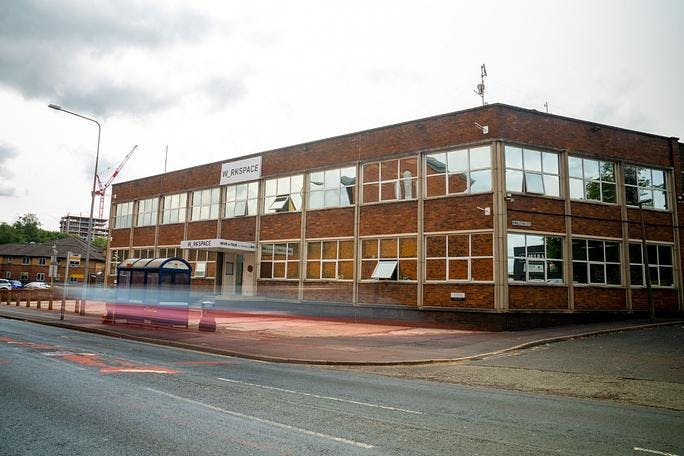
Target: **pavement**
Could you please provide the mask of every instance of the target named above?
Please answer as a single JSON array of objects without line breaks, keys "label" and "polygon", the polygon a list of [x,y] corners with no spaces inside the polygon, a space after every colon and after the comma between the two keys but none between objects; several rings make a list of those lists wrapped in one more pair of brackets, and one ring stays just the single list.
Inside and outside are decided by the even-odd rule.
[{"label": "pavement", "polygon": [[104,303],[89,301],[86,306],[86,316],[75,313],[75,301],[67,301],[63,320],[60,319],[59,303],[55,302],[52,310],[48,310],[46,301],[41,303],[41,309],[35,301],[27,307],[25,301],[19,306],[0,303],[0,317],[9,318],[193,350],[266,361],[326,365],[356,366],[360,365],[381,366],[448,363],[479,360],[549,343],[600,334],[678,324],[684,323],[682,318],[656,321],[636,320],[553,327],[511,332],[487,332],[416,326],[405,322],[361,321],[354,319],[307,317],[279,312],[215,311],[216,332],[199,331],[201,311],[191,309],[188,328],[119,323],[103,325]]}]

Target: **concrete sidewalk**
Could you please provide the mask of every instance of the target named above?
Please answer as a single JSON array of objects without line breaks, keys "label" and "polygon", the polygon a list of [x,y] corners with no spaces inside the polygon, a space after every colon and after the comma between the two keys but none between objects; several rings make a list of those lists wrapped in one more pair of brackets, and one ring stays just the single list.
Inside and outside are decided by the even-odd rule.
[{"label": "concrete sidewalk", "polygon": [[88,302],[86,316],[75,314],[73,301],[68,303],[64,320],[59,319],[59,303],[55,303],[52,310],[47,310],[44,302],[40,310],[34,301],[30,307],[0,304],[0,316],[123,338],[232,356],[278,362],[339,365],[393,365],[450,362],[474,359],[556,341],[602,333],[681,323],[683,320],[661,320],[654,323],[647,320],[637,320],[556,327],[512,332],[487,332],[411,326],[403,322],[387,322],[359,321],[296,316],[274,312],[225,311],[216,313],[216,332],[202,332],[197,329],[201,315],[198,310],[191,310],[189,328],[164,327],[144,325],[103,324],[104,303]]}]

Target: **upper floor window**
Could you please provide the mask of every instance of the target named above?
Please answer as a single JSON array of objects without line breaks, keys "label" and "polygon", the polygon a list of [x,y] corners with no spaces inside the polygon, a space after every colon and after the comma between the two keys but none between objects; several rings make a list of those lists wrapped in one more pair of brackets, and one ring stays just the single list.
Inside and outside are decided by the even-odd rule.
[{"label": "upper floor window", "polygon": [[626,205],[638,206],[641,202],[643,206],[652,207],[658,209],[668,209],[668,191],[666,183],[666,173],[664,170],[654,169],[629,165],[624,165]]},{"label": "upper floor window", "polygon": [[270,179],[265,181],[264,204],[264,213],[296,212],[301,210],[302,206],[303,174]]},{"label": "upper floor window", "polygon": [[384,161],[367,163],[363,165],[363,203],[368,203],[414,199],[417,198],[416,189],[416,185],[418,174],[418,158],[414,156],[405,158],[388,160]]},{"label": "upper floor window", "polygon": [[[650,278],[653,286],[673,286],[673,254],[671,245],[655,244],[647,244],[647,248]],[[638,243],[629,243],[630,276],[632,285],[645,286],[644,265],[644,259],[642,253],[642,244]]]},{"label": "upper floor window", "polygon": [[162,219],[163,224],[181,223],[185,222],[186,217],[187,195],[185,192],[180,194],[170,195],[164,196],[163,200]]},{"label": "upper floor window", "polygon": [[521,234],[509,233],[507,237],[508,249],[508,275],[509,281],[541,282],[550,283],[563,283],[563,250],[561,237],[530,234]]},{"label": "upper floor window", "polygon": [[615,163],[571,156],[568,159],[568,166],[570,195],[571,199],[598,201],[609,203],[617,203],[616,193]]},{"label": "upper floor window", "polygon": [[42,257],[40,258],[39,259],[39,265],[46,265],[47,263],[47,258],[43,257]]},{"label": "upper floor window", "polygon": [[191,219],[192,221],[217,219],[219,214],[219,207],[220,189],[217,187],[214,188],[195,191],[192,194],[192,206]]},{"label": "upper floor window", "polygon": [[137,211],[136,226],[148,226],[157,224],[158,202],[158,198],[151,198],[147,199],[141,200],[137,202]]},{"label": "upper floor window", "polygon": [[492,185],[491,160],[491,148],[487,146],[429,154],[425,157],[426,181],[426,193],[427,197],[451,194],[487,192],[491,191]]},{"label": "upper floor window", "polygon": [[30,263],[30,257],[28,257],[24,256],[23,258],[22,256],[22,264],[25,265],[29,265]]},{"label": "upper floor window", "polygon": [[523,192],[535,194],[560,197],[559,176],[559,163],[558,154],[510,146],[505,146],[506,177],[506,189],[510,192]]},{"label": "upper floor window", "polygon": [[620,247],[620,243],[615,241],[609,241],[585,239],[572,239],[572,257],[573,279],[574,283],[609,285],[621,285]]},{"label": "upper floor window", "polygon": [[129,202],[116,204],[115,209],[114,224],[114,228],[129,228],[132,226],[133,202]]},{"label": "upper floor window", "polygon": [[224,217],[227,218],[237,217],[257,214],[258,193],[259,189],[259,181],[244,183],[234,185],[230,185],[225,188],[225,204]]},{"label": "upper floor window", "polygon": [[355,201],[356,171],[356,167],[346,167],[319,171],[311,172],[309,176],[309,209],[314,209],[354,205]]}]

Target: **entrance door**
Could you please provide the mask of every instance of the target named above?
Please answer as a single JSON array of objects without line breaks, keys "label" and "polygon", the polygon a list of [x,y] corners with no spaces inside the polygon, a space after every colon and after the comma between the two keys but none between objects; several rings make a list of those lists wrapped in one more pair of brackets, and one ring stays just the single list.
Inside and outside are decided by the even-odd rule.
[{"label": "entrance door", "polygon": [[235,262],[235,294],[238,295],[242,294],[243,276],[243,267],[244,259],[243,255],[237,254]]},{"label": "entrance door", "polygon": [[243,267],[242,290],[242,294],[246,296],[253,296],[255,288],[255,254],[246,254],[243,258]]}]

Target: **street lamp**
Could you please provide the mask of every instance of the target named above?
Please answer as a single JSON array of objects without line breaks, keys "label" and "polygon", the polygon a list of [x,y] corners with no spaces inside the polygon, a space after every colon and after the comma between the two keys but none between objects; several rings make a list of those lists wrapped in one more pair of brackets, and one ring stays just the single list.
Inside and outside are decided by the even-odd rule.
[{"label": "street lamp", "polygon": [[91,195],[90,215],[86,241],[85,274],[84,287],[82,293],[82,303],[80,309],[80,315],[85,315],[85,303],[89,281],[89,267],[90,253],[92,241],[93,221],[93,217],[95,197],[99,155],[101,125],[96,120],[65,109],[59,105],[53,104],[48,104],[49,108],[64,112],[81,118],[95,123],[98,128],[98,136],[94,171],[93,184]]}]

